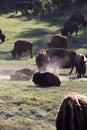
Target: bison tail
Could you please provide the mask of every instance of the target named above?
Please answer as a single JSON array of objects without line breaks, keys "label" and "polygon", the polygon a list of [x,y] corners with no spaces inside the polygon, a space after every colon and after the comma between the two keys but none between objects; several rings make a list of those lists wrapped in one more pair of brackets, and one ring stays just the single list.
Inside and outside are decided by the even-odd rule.
[{"label": "bison tail", "polygon": [[57,117],[56,126],[57,130],[74,130],[74,115],[73,106],[73,102],[69,99],[65,99],[63,102],[62,106]]}]

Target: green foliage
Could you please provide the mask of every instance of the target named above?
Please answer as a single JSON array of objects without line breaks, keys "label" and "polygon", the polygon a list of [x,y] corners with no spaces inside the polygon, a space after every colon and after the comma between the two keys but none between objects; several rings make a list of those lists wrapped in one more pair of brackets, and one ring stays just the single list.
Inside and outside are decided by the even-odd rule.
[{"label": "green foliage", "polygon": [[51,10],[52,12],[53,4],[52,6],[52,1],[50,0],[41,0],[38,5],[34,8],[34,12],[35,16],[37,14],[39,15],[44,14],[48,14]]}]

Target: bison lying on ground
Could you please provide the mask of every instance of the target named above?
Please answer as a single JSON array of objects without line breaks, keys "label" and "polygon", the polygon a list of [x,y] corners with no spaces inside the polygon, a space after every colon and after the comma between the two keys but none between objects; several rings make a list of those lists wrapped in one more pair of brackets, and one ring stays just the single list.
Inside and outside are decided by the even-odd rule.
[{"label": "bison lying on ground", "polygon": [[79,25],[78,22],[73,21],[69,21],[65,23],[63,29],[61,30],[61,34],[65,36],[66,36],[70,34],[71,35],[74,33],[72,32],[76,32],[76,37],[78,34],[78,29]]},{"label": "bison lying on ground", "polygon": [[54,35],[51,40],[52,41],[48,42],[48,48],[63,48],[68,49],[67,37],[58,35]]},{"label": "bison lying on ground", "polygon": [[33,77],[33,80],[32,81],[36,84],[42,86],[58,86],[59,87],[61,83],[60,78],[59,80],[58,76],[54,75],[53,73],[47,72],[44,73],[36,72]]},{"label": "bison lying on ground", "polygon": [[0,36],[1,42],[5,42],[5,35],[3,34],[1,28],[0,31]]},{"label": "bison lying on ground", "polygon": [[77,93],[71,93],[67,96],[66,96],[62,103],[60,107],[60,109],[57,116],[56,121],[56,129],[59,130],[87,130],[87,97],[85,97]]},{"label": "bison lying on ground", "polygon": [[15,73],[10,75],[11,80],[17,80],[15,81],[19,80],[24,81],[30,80],[32,76],[34,73],[34,71],[30,69],[26,68],[23,69],[15,71],[17,72]]},{"label": "bison lying on ground", "polygon": [[32,76],[34,74],[34,70],[29,69],[27,68],[23,68],[25,69],[17,70],[16,73],[22,73],[28,76]]},{"label": "bison lying on ground", "polygon": [[16,55],[21,56],[23,52],[25,52],[30,51],[31,59],[33,56],[32,51],[33,47],[33,44],[31,42],[22,40],[19,40],[14,43],[14,47],[12,51],[11,51],[13,58],[16,58]]},{"label": "bison lying on ground", "polygon": [[64,49],[54,48],[50,48],[52,49],[43,50],[39,52],[36,58],[36,64],[40,72],[41,71],[45,71],[46,70],[48,66],[53,65],[54,69],[58,68],[56,67],[63,68],[73,68],[75,65],[75,58],[77,54],[76,53],[76,52]]},{"label": "bison lying on ground", "polygon": [[12,74],[10,76],[11,80],[20,81],[29,81],[30,79],[31,78],[27,75],[22,73],[16,72],[18,73]]},{"label": "bison lying on ground", "polygon": [[86,26],[87,26],[87,22],[82,14],[78,13],[71,15],[70,18],[71,21],[75,21],[79,23],[79,25]]}]

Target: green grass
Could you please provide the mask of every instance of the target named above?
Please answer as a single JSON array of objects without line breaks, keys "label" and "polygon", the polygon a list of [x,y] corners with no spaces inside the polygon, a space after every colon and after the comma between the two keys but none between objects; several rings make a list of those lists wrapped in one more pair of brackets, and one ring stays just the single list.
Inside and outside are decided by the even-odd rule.
[{"label": "green grass", "polygon": [[[56,116],[62,100],[63,100],[64,96],[71,92],[77,92],[84,95],[87,95],[87,85],[86,78],[82,79],[76,79],[76,75],[74,71],[72,75],[68,75],[70,69],[61,69],[59,73],[60,79],[62,75],[63,76],[67,78],[69,80],[63,80],[62,78],[62,83],[60,87],[55,87],[57,86],[45,88],[37,86],[33,84],[32,80],[28,81],[16,81],[4,80],[0,80],[0,130],[37,130],[35,129],[42,130],[56,130],[55,126]],[[59,10],[48,15],[40,18],[38,17],[27,16],[23,16],[19,13],[16,15],[14,12],[12,13],[0,15],[0,20],[1,24],[0,27],[3,31],[3,32],[6,36],[6,42],[0,44],[0,70],[5,70],[16,69],[20,68],[29,67],[34,69],[37,70],[37,68],[35,64],[35,57],[38,52],[40,49],[45,48],[47,47],[47,43],[51,38],[53,34],[60,34],[60,30],[62,26],[69,16],[73,10],[70,9],[70,11],[66,9],[63,10]],[[34,56],[33,58],[30,58],[30,56],[28,52],[22,55],[22,57],[18,60],[13,60],[10,52],[13,48],[14,42],[19,39],[29,40],[33,42],[35,46],[33,50]],[[74,33],[72,37],[68,37],[69,46],[71,50],[74,50],[79,53],[87,53],[86,45],[87,43],[87,36],[86,38],[87,33],[87,29],[82,27],[79,30],[79,35],[76,37]],[[73,43],[73,40],[79,40],[84,43],[80,45]]]}]

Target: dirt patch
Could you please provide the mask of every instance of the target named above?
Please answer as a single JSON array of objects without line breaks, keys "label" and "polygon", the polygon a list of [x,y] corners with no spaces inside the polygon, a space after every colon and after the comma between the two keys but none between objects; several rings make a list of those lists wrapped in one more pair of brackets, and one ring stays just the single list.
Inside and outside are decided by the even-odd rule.
[{"label": "dirt patch", "polygon": [[15,73],[16,70],[12,69],[8,69],[6,70],[0,70],[0,80],[5,79],[9,79],[10,81],[10,75],[14,73]]},{"label": "dirt patch", "polygon": [[[16,71],[16,69],[5,69],[7,70],[3,69],[4,70],[0,70],[0,80],[5,80],[3,79],[10,80],[10,75],[15,73]],[[70,75],[70,77],[69,77],[65,75],[60,75],[57,77],[59,77],[61,81],[65,81],[74,80],[75,81],[80,80],[87,81],[87,77],[81,78],[77,78],[76,76],[74,77]]]}]

